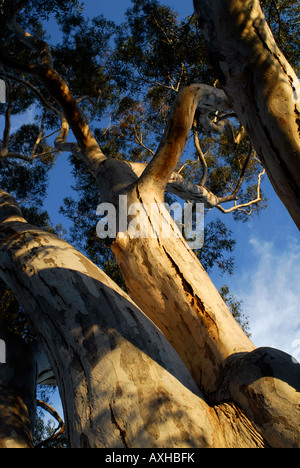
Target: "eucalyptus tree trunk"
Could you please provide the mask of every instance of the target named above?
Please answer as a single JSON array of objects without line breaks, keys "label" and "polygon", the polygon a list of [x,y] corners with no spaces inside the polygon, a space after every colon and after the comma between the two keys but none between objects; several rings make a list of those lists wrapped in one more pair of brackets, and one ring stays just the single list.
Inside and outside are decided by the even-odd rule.
[{"label": "eucalyptus tree trunk", "polygon": [[[122,290],[117,287],[104,273],[68,244],[59,238],[26,223],[15,201],[6,192],[0,192],[0,275],[14,291],[23,305],[41,340],[55,375],[62,399],[71,447],[260,447],[265,445],[264,440],[242,411],[238,412],[231,404],[216,405],[215,412],[211,409],[179,357],[162,334]],[[14,413],[22,422],[27,414],[26,407],[22,406],[26,415]],[[7,410],[1,412],[1,417],[14,408],[6,401]],[[230,429],[232,418],[236,418],[234,430]],[[220,430],[220,426],[228,427],[227,431]]]},{"label": "eucalyptus tree trunk", "polygon": [[[204,109],[204,117],[213,111],[230,108],[230,104],[223,91],[197,84],[184,87],[178,95],[164,135],[153,159],[143,171],[136,173],[134,164],[109,159],[101,151],[66,84],[54,69],[49,50],[43,41],[35,40],[13,22],[9,25],[17,37],[40,54],[41,62],[25,66],[0,53],[0,59],[6,66],[36,76],[62,108],[62,129],[55,142],[59,149],[71,151],[84,162],[98,184],[102,202],[114,204],[119,220],[125,215],[119,197],[127,197],[127,204],[140,210],[139,227],[134,212],[125,213],[126,226],[118,231],[112,247],[124,276],[130,295],[126,295],[100,270],[66,242],[26,223],[12,198],[0,191],[0,275],[13,290],[24,307],[44,345],[61,393],[71,445],[99,447],[300,447],[299,365],[283,353],[268,349],[257,349],[237,324],[209,278],[183,238],[176,233],[176,227],[163,203],[165,189],[181,156],[190,132],[197,107]],[[171,230],[166,238],[160,234],[159,217]],[[76,138],[77,144],[66,142],[69,126]],[[153,215],[152,204],[158,208]]]},{"label": "eucalyptus tree trunk", "polygon": [[204,36],[211,61],[219,76],[221,84],[240,121],[244,125],[277,194],[286,207],[298,228],[300,229],[300,83],[294,71],[278,47],[270,30],[262,11],[258,0],[194,0],[194,6],[200,29]]},{"label": "eucalyptus tree trunk", "polygon": [[[163,202],[164,190],[186,142],[195,110],[202,96],[203,88],[195,84],[186,87],[179,93],[164,136],[155,156],[136,182],[130,185],[126,192],[128,205],[134,205],[139,211],[138,221],[133,222],[129,209],[128,230],[119,232],[112,247],[124,276],[130,295],[141,308],[162,331],[182,358],[200,388],[216,404],[230,401],[238,408],[243,408],[270,446],[279,447],[300,447],[300,412],[299,407],[300,373],[299,364],[294,364],[290,356],[267,349],[257,349],[238,325],[198,260],[178,230]],[[159,209],[153,211],[153,205]],[[139,231],[136,237],[137,226]]]},{"label": "eucalyptus tree trunk", "polygon": [[[217,391],[208,395],[201,392],[177,353],[162,334],[125,293],[121,290],[100,270],[75,249],[58,237],[26,223],[14,199],[4,192],[0,192],[0,275],[14,291],[24,307],[40,338],[54,372],[62,399],[71,447],[166,447],[238,447],[297,446],[299,442],[299,400],[299,378],[291,379],[293,373],[292,362],[288,356],[283,359],[279,351],[276,361],[270,350],[255,350],[250,353],[242,353],[239,359],[231,355],[232,363],[228,360]],[[18,400],[24,413],[14,412],[13,428],[24,422],[29,425],[28,405]],[[24,366],[23,378],[28,377],[26,384],[32,394],[35,384]],[[6,400],[6,410],[1,412],[1,417],[14,409],[15,400]],[[15,349],[19,360],[24,354]],[[14,364],[14,369],[20,369],[19,362]],[[30,431],[28,434],[28,446],[30,446]]]}]

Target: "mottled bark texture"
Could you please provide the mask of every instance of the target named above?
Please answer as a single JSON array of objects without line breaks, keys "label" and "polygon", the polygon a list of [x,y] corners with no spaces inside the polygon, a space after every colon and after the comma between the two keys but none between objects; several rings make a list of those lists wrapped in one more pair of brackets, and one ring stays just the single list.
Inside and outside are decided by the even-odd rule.
[{"label": "mottled bark texture", "polygon": [[[15,201],[6,192],[1,192],[0,207],[0,276],[12,287],[31,320],[44,346],[55,374],[62,398],[70,441],[72,447],[175,447],[264,446],[265,442],[242,411],[236,416],[236,409],[229,405],[216,405],[214,411],[207,403],[179,357],[158,329],[144,315],[126,294],[117,287],[104,273],[68,244],[59,238],[26,223]],[[230,427],[234,418],[235,422],[234,431],[218,431],[220,421]]]},{"label": "mottled bark texture", "polygon": [[228,98],[240,121],[245,127],[277,194],[284,204],[298,227],[300,229],[300,88],[299,81],[294,71],[276,44],[262,11],[258,0],[194,0],[194,5],[200,29],[204,36],[211,61],[220,78],[220,82]]},{"label": "mottled bark texture", "polygon": [[[66,84],[53,68],[49,51],[43,42],[34,41],[12,21],[10,26],[15,35],[28,46],[40,52],[39,63],[22,65],[0,51],[0,59],[7,67],[38,77],[62,109],[62,128],[56,142],[60,150],[70,149],[67,139],[69,126],[78,141],[70,146],[73,153],[83,160],[97,182],[102,201],[115,204],[119,217],[125,215],[118,203],[120,195],[127,195],[128,206],[137,202],[142,215],[138,229],[123,228],[119,231],[112,247],[124,276],[130,295],[126,295],[98,268],[63,240],[26,223],[15,201],[6,192],[0,192],[0,275],[13,290],[26,310],[44,346],[61,393],[71,447],[300,447],[299,386],[300,376],[299,365],[293,363],[291,357],[269,349],[257,350],[238,325],[202,267],[182,237],[176,235],[176,227],[162,203],[166,188],[170,180],[182,190],[191,190],[172,175],[188,139],[197,108],[201,115],[201,122],[210,125],[209,113],[233,107],[245,126],[278,191],[285,192],[285,201],[297,222],[299,218],[299,154],[295,134],[295,111],[298,101],[295,77],[269,41],[270,34],[256,2],[195,1],[196,11],[211,47],[212,54],[222,73],[225,91],[199,84],[183,87],[177,97],[164,135],[153,159],[143,171],[127,162],[109,159],[101,151]],[[166,239],[159,232],[159,217],[171,227]],[[214,203],[210,194],[195,190],[209,203]],[[153,216],[150,204],[162,207]],[[131,222],[135,214],[125,212],[126,221]]]}]

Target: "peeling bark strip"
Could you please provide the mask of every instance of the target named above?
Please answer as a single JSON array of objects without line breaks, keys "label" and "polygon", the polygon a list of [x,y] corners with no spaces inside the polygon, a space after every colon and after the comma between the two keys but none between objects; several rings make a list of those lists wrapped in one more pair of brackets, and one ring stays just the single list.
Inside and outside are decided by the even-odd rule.
[{"label": "peeling bark strip", "polygon": [[230,102],[240,121],[245,127],[277,194],[285,205],[297,226],[300,230],[300,137],[299,130],[300,86],[297,76],[277,46],[262,11],[258,0],[216,0],[212,2],[208,0],[194,0],[194,5],[200,28],[203,33],[210,56]]}]

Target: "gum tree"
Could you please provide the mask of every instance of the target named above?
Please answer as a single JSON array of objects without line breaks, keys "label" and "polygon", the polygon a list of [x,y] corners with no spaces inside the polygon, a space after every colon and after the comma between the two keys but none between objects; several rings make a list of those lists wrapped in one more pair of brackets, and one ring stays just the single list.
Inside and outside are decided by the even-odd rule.
[{"label": "gum tree", "polygon": [[[231,194],[224,197],[217,196],[203,183],[198,185],[184,179],[176,170],[195,120],[212,132],[223,133],[226,127],[230,139],[235,132],[225,119],[233,104],[223,89],[199,83],[187,83],[179,89],[157,149],[148,164],[114,159],[103,152],[83,111],[82,100],[98,99],[99,93],[75,96],[72,91],[73,81],[67,82],[63,76],[73,73],[74,61],[64,62],[60,73],[56,67],[59,63],[34,21],[34,15],[47,14],[48,2],[10,1],[1,4],[2,44],[0,55],[2,76],[29,89],[60,122],[60,130],[55,139],[55,150],[72,152],[95,179],[102,202],[113,204],[119,217],[124,215],[118,198],[126,195],[128,204],[138,203],[144,215],[139,227],[141,237],[134,237],[126,228],[119,231],[111,246],[125,280],[128,295],[81,253],[54,233],[28,223],[14,198],[2,189],[0,193],[0,274],[4,282],[12,289],[33,325],[49,363],[38,353],[28,353],[31,369],[41,369],[32,376],[29,392],[22,392],[16,383],[21,381],[23,366],[14,374],[8,371],[14,367],[14,359],[8,353],[8,362],[1,375],[1,412],[7,411],[14,419],[5,418],[1,428],[1,446],[30,446],[30,413],[33,389],[40,375],[51,367],[62,398],[70,446],[76,447],[299,447],[299,365],[282,352],[265,348],[257,349],[237,323],[196,256],[182,237],[163,202],[165,191],[169,189],[189,201],[200,201],[210,208],[235,199],[249,162],[242,164],[240,178]],[[96,62],[90,61],[91,75],[95,84],[105,78]],[[11,152],[8,143],[2,154],[3,160],[25,156]],[[171,226],[169,237],[164,238],[159,229],[159,223]],[[71,32],[76,23],[76,15],[64,24],[64,30]],[[51,2],[51,9],[61,14],[58,2]],[[158,208],[154,215],[150,208],[154,203]],[[94,24],[94,29],[102,27],[99,19]],[[68,139],[71,130],[76,142]],[[24,29],[26,24],[36,35]]]},{"label": "gum tree", "polygon": [[[239,119],[246,129],[276,192],[288,210],[296,225],[300,228],[300,213],[299,186],[300,158],[299,103],[300,87],[297,75],[277,45],[258,1],[224,1],[210,2],[195,0],[194,4],[199,26],[204,35],[210,57],[227,96]],[[274,2],[278,19],[278,27],[280,28],[280,17],[284,2]],[[287,14],[299,15],[299,6],[294,2],[289,2],[293,8]]]}]

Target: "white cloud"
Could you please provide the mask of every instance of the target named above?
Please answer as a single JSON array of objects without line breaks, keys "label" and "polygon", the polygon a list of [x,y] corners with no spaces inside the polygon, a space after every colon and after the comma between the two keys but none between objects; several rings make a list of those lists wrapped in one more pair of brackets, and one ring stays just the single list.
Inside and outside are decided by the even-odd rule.
[{"label": "white cloud", "polygon": [[256,346],[268,346],[280,349],[294,356],[299,360],[300,352],[300,243],[292,237],[280,250],[273,242],[262,242],[253,236],[249,241],[255,261],[255,268],[245,272],[241,278],[237,280],[234,293],[243,300],[242,308],[245,315],[249,316],[250,329],[252,340]]}]

